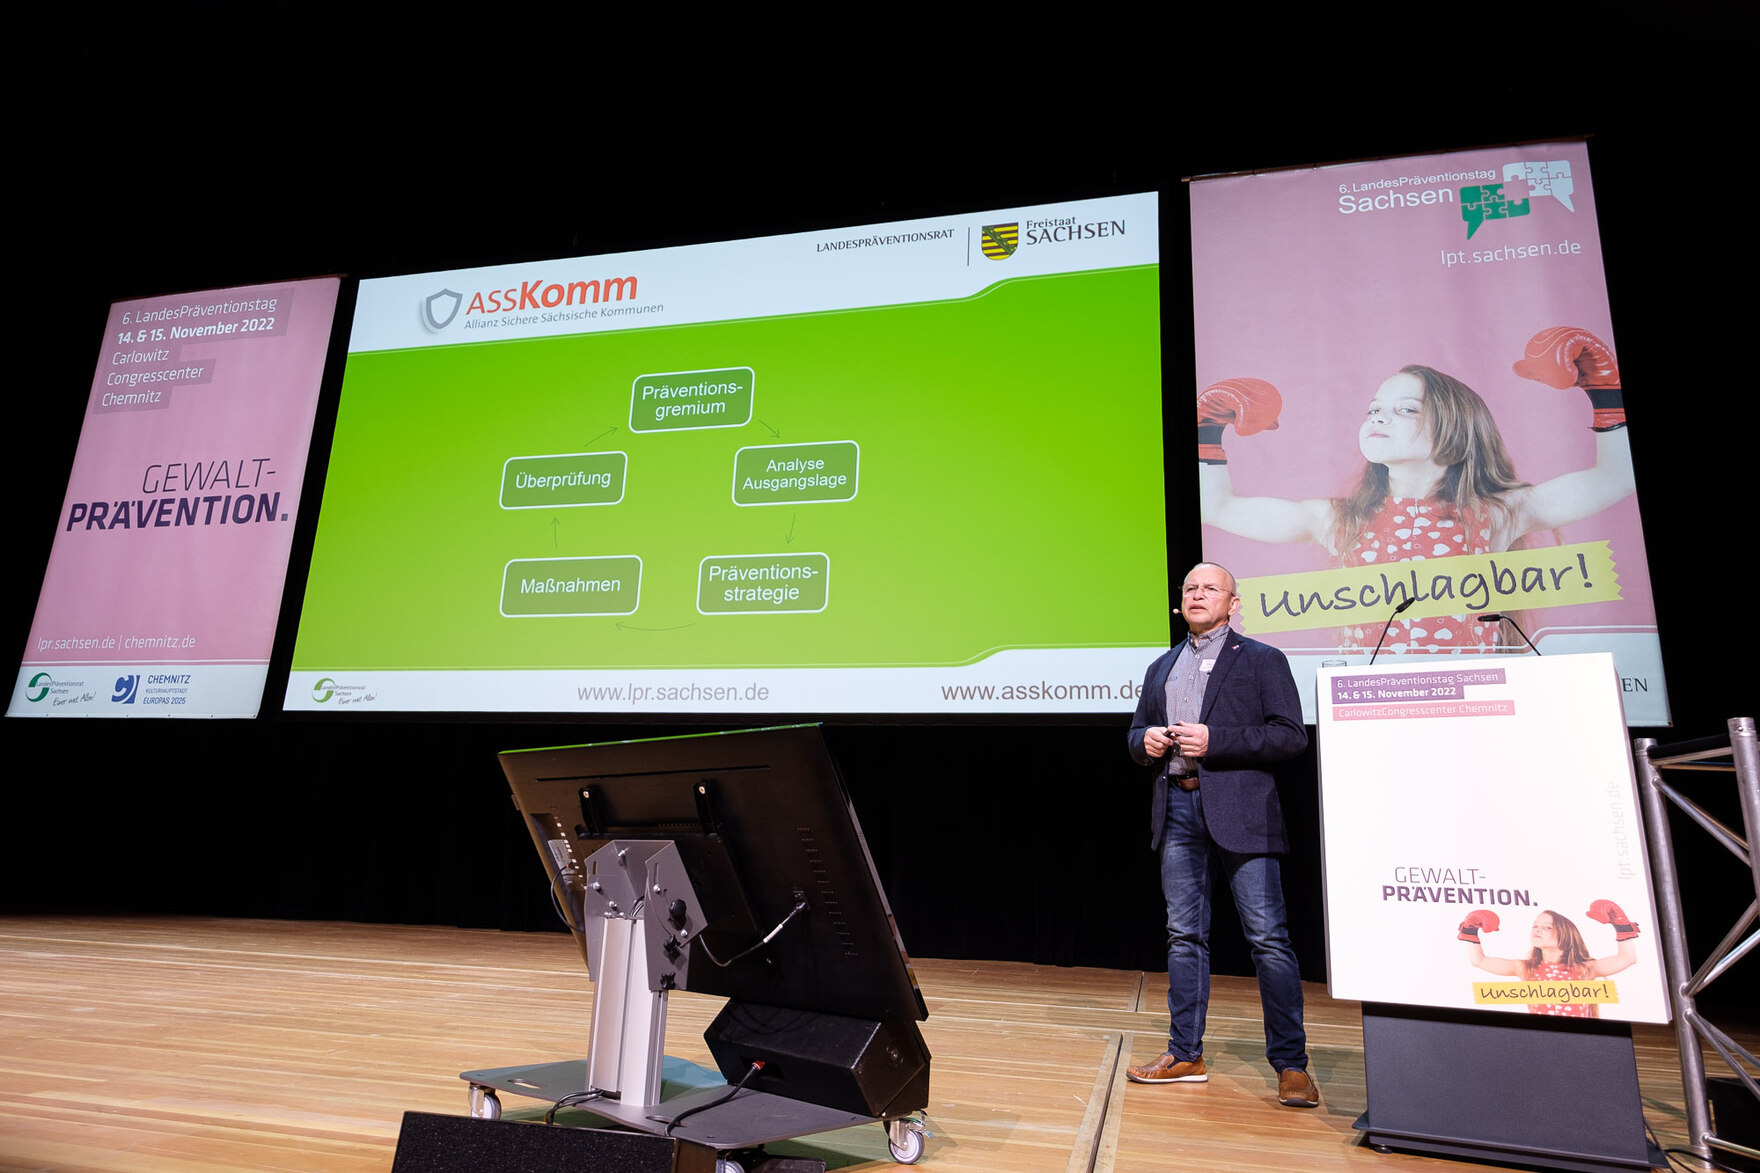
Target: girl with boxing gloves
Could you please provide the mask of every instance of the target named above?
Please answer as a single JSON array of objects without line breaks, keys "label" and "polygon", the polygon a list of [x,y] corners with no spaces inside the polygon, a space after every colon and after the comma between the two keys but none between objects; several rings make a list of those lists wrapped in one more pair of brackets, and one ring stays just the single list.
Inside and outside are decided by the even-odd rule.
[{"label": "girl with boxing gloves", "polygon": [[[1358,432],[1358,445],[1366,463],[1356,485],[1341,497],[1300,499],[1236,496],[1221,441],[1225,426],[1242,436],[1276,428],[1282,397],[1269,382],[1241,377],[1210,385],[1198,395],[1201,520],[1246,538],[1269,542],[1317,541],[1338,566],[1353,568],[1462,554],[1492,554],[1519,547],[1527,536],[1591,517],[1629,495],[1635,488],[1617,362],[1605,343],[1584,329],[1557,327],[1535,334],[1514,369],[1516,374],[1557,389],[1579,386],[1591,399],[1596,450],[1595,465],[1533,485],[1518,478],[1494,418],[1480,396],[1462,381],[1427,366],[1408,365],[1379,385]],[[1387,651],[1495,651],[1502,645],[1500,625],[1459,614],[1395,621],[1386,635]],[[1375,623],[1342,629],[1341,651],[1364,650],[1381,635]]]},{"label": "girl with boxing gloves", "polygon": [[[1459,926],[1456,939],[1467,943],[1469,963],[1492,974],[1529,980],[1584,981],[1607,977],[1627,969],[1637,961],[1634,940],[1640,935],[1638,927],[1614,901],[1599,899],[1591,904],[1585,915],[1614,929],[1617,946],[1615,955],[1593,959],[1579,930],[1571,920],[1549,909],[1537,915],[1530,933],[1531,952],[1524,960],[1487,957],[1480,942],[1480,933],[1499,930],[1497,913],[1484,909],[1472,911]],[[1596,1003],[1567,1004],[1529,1004],[1529,1013],[1568,1017],[1599,1017]]]}]

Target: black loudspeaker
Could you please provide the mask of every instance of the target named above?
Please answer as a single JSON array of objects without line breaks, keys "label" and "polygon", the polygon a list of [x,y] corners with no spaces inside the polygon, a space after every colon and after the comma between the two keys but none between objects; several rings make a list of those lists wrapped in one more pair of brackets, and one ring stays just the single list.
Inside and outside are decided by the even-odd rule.
[{"label": "black loudspeaker", "polygon": [[635,1133],[413,1112],[405,1112],[391,1173],[547,1173],[564,1168],[574,1173],[715,1173],[717,1155],[713,1149],[666,1137]]},{"label": "black loudspeaker", "polygon": [[754,1061],[763,1061],[766,1067],[746,1086],[772,1094],[870,1117],[899,1116],[927,1106],[930,1055],[916,1025],[911,1021],[863,1019],[729,1001],[704,1035],[723,1077],[732,1085],[744,1077]]}]

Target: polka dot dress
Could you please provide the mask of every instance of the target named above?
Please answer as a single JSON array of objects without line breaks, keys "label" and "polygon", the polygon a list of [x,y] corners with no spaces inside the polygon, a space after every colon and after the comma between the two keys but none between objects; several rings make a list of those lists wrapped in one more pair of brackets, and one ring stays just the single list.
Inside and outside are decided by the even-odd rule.
[{"label": "polka dot dress", "polygon": [[[1463,513],[1450,503],[1432,500],[1391,497],[1368,520],[1344,564],[1359,568],[1460,555],[1491,553],[1491,525],[1489,515]],[[1426,652],[1487,652],[1501,648],[1500,623],[1481,623],[1469,614],[1397,619],[1388,627],[1383,653]],[[1381,623],[1372,620],[1340,630],[1341,651],[1368,651],[1381,637]],[[1428,586],[1420,575],[1420,590]]]},{"label": "polka dot dress", "polygon": [[[1543,962],[1529,967],[1528,979],[1539,981],[1582,981],[1582,967],[1552,962]],[[1550,1016],[1591,1018],[1598,1017],[1598,1007],[1592,1003],[1579,1004],[1529,1004],[1530,1013]]]}]

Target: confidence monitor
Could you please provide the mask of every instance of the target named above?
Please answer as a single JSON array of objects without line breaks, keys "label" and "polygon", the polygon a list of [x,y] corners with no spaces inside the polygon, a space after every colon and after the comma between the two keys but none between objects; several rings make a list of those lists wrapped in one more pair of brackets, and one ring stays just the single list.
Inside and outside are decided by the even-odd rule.
[{"label": "confidence monitor", "polygon": [[[640,920],[652,945],[653,987],[723,995],[731,1000],[708,1034],[711,1047],[729,1083],[742,1078],[753,1059],[765,1059],[766,1070],[747,1086],[814,1103],[835,1103],[876,1118],[919,1108],[926,1097],[928,1055],[914,1024],[928,1015],[847,791],[817,727],[810,725],[502,753],[500,759],[558,902],[605,998],[603,921],[617,916]],[[638,864],[673,849],[687,879],[659,890],[652,866],[643,881]],[[879,1093],[859,1086],[869,1065],[862,1048],[886,1053],[895,1081]],[[621,892],[650,903],[645,909],[616,903]],[[640,888],[612,873],[631,867]]]}]

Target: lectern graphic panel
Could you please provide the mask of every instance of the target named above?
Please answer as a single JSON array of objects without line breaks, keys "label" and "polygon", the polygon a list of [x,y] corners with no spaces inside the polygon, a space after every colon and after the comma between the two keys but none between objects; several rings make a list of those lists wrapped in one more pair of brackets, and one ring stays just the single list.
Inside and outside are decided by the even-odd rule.
[{"label": "lectern graphic panel", "polygon": [[1665,1023],[1668,1011],[1640,814],[1613,656],[1600,653],[1580,656],[1510,657],[1436,666],[1330,669],[1318,679],[1319,746],[1330,985],[1333,996],[1364,1001]]}]

